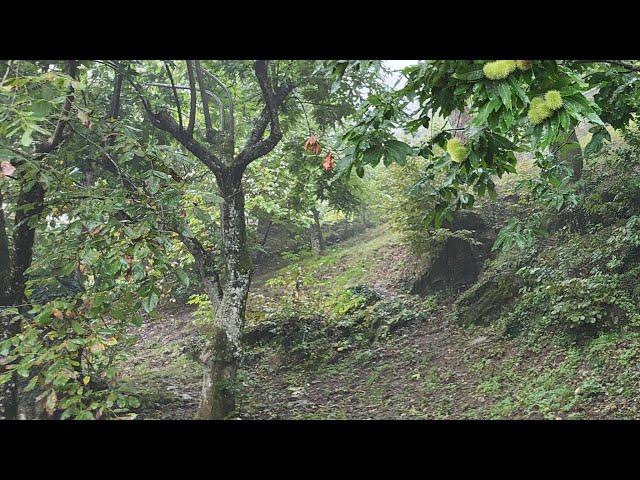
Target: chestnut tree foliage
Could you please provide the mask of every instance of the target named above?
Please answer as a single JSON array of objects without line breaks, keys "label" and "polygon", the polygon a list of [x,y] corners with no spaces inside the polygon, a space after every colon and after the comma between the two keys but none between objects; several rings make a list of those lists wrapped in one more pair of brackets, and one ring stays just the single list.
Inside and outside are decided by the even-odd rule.
[{"label": "chestnut tree foliage", "polygon": [[[636,118],[640,97],[638,82],[640,68],[637,63],[624,61],[486,60],[436,60],[419,62],[404,69],[405,84],[393,91],[370,95],[361,112],[362,119],[345,133],[342,139],[348,151],[339,167],[344,173],[354,169],[362,177],[365,166],[405,162],[410,156],[420,156],[428,161],[422,177],[413,190],[430,206],[429,221],[438,226],[458,208],[471,208],[478,197],[496,195],[494,178],[515,172],[518,152],[531,154],[541,171],[540,177],[530,186],[534,196],[552,203],[559,209],[571,199],[565,184],[579,179],[583,156],[596,152],[610,136],[606,125],[619,129],[629,127]],[[324,65],[337,78],[359,67],[359,62],[335,61]],[[581,122],[590,125],[591,140],[581,153],[574,130]],[[426,140],[411,145],[397,139],[399,130],[412,134],[422,131],[428,133]],[[462,111],[472,118],[465,126],[457,122]],[[440,128],[432,128],[435,118],[449,120]]]}]

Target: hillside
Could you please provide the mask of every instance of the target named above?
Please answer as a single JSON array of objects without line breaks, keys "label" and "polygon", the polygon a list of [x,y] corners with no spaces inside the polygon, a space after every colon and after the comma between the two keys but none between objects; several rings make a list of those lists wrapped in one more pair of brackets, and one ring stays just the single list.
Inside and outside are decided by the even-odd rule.
[{"label": "hillside", "polygon": [[[425,296],[408,293],[426,266],[417,261],[400,235],[389,225],[378,226],[330,248],[324,256],[294,258],[290,264],[278,271],[256,276],[249,301],[245,354],[240,377],[238,419],[418,419],[531,418],[560,419],[635,418],[639,414],[636,399],[640,393],[638,362],[637,299],[638,250],[635,223],[637,184],[624,186],[614,174],[597,180],[587,172],[585,181],[576,191],[592,199],[592,210],[567,210],[551,234],[519,249],[489,255],[476,282],[456,291],[444,290]],[[201,380],[197,357],[199,337],[193,311],[165,311],[162,319],[145,323],[135,353],[123,372],[123,380],[142,401],[139,418],[192,418],[196,411]],[[526,202],[513,197],[483,206],[479,211],[494,224],[504,225],[504,215]],[[501,184],[502,198],[509,197],[515,183]],[[618,212],[611,217],[603,216],[604,210]],[[606,196],[614,187],[620,194]]]}]

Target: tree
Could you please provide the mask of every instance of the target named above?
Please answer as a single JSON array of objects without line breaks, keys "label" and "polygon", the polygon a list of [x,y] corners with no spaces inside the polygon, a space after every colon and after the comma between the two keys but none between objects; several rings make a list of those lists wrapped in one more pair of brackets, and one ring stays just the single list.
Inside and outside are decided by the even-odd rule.
[{"label": "tree", "polygon": [[[44,209],[45,186],[37,166],[47,161],[47,156],[59,148],[66,139],[65,132],[71,107],[74,102],[78,61],[69,60],[66,75],[47,75],[47,72],[31,76],[21,75],[8,61],[1,85],[4,99],[2,124],[4,136],[9,141],[21,133],[20,148],[3,145],[12,154],[13,162],[4,161],[3,178],[10,178],[15,173],[19,191],[16,201],[12,244],[11,249],[7,237],[5,213],[2,209],[4,198],[0,189],[0,281],[0,304],[4,307],[21,307],[24,312],[26,273],[32,263],[36,228]],[[16,376],[14,372],[10,381],[0,385],[0,418],[16,418],[18,403]],[[20,326],[18,322],[3,315],[0,331],[0,340],[6,340],[19,332]],[[41,99],[28,98],[20,87],[30,82],[43,85]],[[44,130],[40,125],[48,117],[53,105],[60,104],[60,100],[62,104],[59,112],[52,112],[54,127],[53,131]],[[66,91],[60,95],[50,88],[45,90],[50,82]],[[34,142],[34,132],[40,133],[44,138]]]},{"label": "tree", "polygon": [[[515,172],[517,151],[531,152],[542,174],[534,186],[534,194],[562,208],[571,193],[559,186],[579,179],[583,157],[576,142],[575,128],[581,121],[591,125],[592,139],[585,149],[586,155],[595,152],[609,136],[605,126],[605,120],[615,127],[628,125],[638,105],[637,65],[629,62],[609,61],[500,60],[490,61],[435,60],[421,62],[404,70],[407,81],[403,87],[388,95],[372,94],[362,112],[363,119],[346,133],[342,139],[351,147],[344,169],[354,169],[362,177],[365,165],[376,166],[382,159],[386,165],[394,162],[403,163],[410,155],[418,155],[428,160],[421,184],[430,188],[428,195],[435,201],[430,220],[438,227],[445,218],[451,219],[453,209],[472,207],[477,196],[495,196],[493,177]],[[473,118],[465,127],[464,141],[454,124],[432,133],[427,141],[414,147],[396,139],[394,129],[400,128],[411,133],[430,128],[434,118],[448,118],[456,112],[466,112]],[[337,78],[358,64],[336,62],[328,67]],[[412,102],[417,102],[417,110],[409,112]],[[591,91],[598,91],[592,101],[587,94]]]},{"label": "tree", "polygon": [[[280,82],[272,76],[267,61],[255,61],[254,71],[265,106],[255,120],[243,149],[235,155],[234,100],[225,85],[212,73],[204,69],[199,61],[187,61],[190,91],[189,119],[185,129],[180,113],[177,122],[166,109],[154,110],[139,83],[133,83],[152,124],[168,133],[207,167],[215,177],[219,193],[223,200],[220,207],[221,255],[225,263],[225,274],[220,285],[220,275],[215,271],[210,272],[215,288],[210,291],[216,310],[203,355],[203,388],[199,419],[223,419],[235,409],[234,387],[241,351],[241,339],[246,301],[251,279],[252,267],[247,241],[242,179],[248,165],[269,153],[282,138],[278,111],[295,86],[289,81]],[[198,93],[205,122],[205,143],[194,137],[195,119]],[[211,99],[220,106],[219,129],[214,129],[209,106]],[[216,93],[206,89],[207,83],[213,82]],[[270,134],[264,138],[267,128]]]},{"label": "tree", "polygon": [[[252,267],[248,254],[242,181],[247,167],[273,150],[283,136],[283,127],[292,129],[303,116],[309,121],[304,105],[309,105],[311,120],[335,124],[353,112],[361,81],[346,78],[334,104],[325,103],[332,82],[315,72],[316,62],[285,62],[289,80],[282,82],[282,62],[220,62],[214,72],[198,63],[107,61],[77,62],[6,62],[2,83],[3,107],[0,126],[3,134],[0,233],[3,308],[0,353],[4,368],[1,377],[3,407],[9,400],[9,416],[15,416],[17,399],[16,373],[22,380],[23,401],[46,400],[46,414],[70,418],[100,418],[106,415],[117,416],[136,401],[118,394],[113,383],[113,360],[128,342],[127,328],[141,323],[140,309],[152,316],[173,275],[184,287],[190,279],[180,265],[189,262],[176,242],[181,242],[193,258],[195,270],[217,311],[203,357],[206,361],[202,417],[224,416],[233,409],[233,384],[240,348],[240,334]],[[299,86],[296,102],[284,103],[293,89],[292,78]],[[245,148],[235,152],[235,137],[246,137]],[[132,92],[138,95],[142,109],[130,101]],[[180,148],[188,150],[198,161],[181,154]],[[204,166],[216,181],[200,174]],[[220,205],[220,214],[211,214],[214,205]],[[234,121],[234,110],[244,121]],[[185,95],[188,106],[182,116]],[[323,172],[318,161],[314,171]],[[153,109],[156,103],[168,108]]]}]

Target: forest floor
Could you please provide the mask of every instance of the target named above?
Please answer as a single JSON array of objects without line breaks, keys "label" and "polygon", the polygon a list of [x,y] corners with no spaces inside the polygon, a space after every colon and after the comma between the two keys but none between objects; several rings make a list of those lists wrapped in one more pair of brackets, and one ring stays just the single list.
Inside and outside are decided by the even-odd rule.
[{"label": "forest floor", "polygon": [[[364,284],[372,287],[386,300],[424,302],[432,314],[406,323],[388,336],[371,344],[342,347],[331,360],[313,363],[287,363],[277,348],[268,344],[248,350],[240,375],[241,383],[237,419],[389,419],[566,418],[637,418],[640,369],[634,360],[638,354],[636,337],[607,334],[595,340],[587,350],[550,344],[534,346],[517,338],[503,338],[494,327],[459,327],[449,316],[451,301],[444,296],[421,299],[407,294],[408,281],[416,274],[416,262],[409,254],[408,248],[387,225],[369,230],[332,248],[321,258],[304,258],[276,272],[256,276],[248,306],[248,321],[261,318],[260,306],[282,301],[282,295],[291,295],[289,279],[296,270],[305,272],[303,290],[316,291],[333,298],[347,287]],[[201,368],[186,353],[197,334],[193,319],[193,307],[177,306],[164,311],[160,320],[149,319],[143,326],[135,351],[122,370],[122,382],[143,401],[138,413],[138,419],[192,419],[197,409],[201,382]]]}]

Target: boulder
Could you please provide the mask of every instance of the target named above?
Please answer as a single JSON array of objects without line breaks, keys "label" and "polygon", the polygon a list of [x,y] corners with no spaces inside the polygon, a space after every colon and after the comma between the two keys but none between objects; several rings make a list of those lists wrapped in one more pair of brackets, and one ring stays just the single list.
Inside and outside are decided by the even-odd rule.
[{"label": "boulder", "polygon": [[467,286],[476,281],[485,261],[491,255],[491,247],[495,239],[495,232],[484,218],[476,212],[467,210],[460,210],[455,213],[451,222],[445,222],[444,227],[453,232],[463,231],[471,232],[470,237],[450,236],[444,241],[437,252],[433,252],[432,259],[428,268],[414,283],[410,291],[413,294],[426,295],[445,289],[459,289]]},{"label": "boulder", "polygon": [[498,318],[506,308],[512,305],[522,285],[522,280],[514,274],[506,273],[484,278],[467,290],[457,299],[453,306],[457,322],[463,325],[473,324],[478,325],[485,325]]},{"label": "boulder", "polygon": [[279,325],[275,322],[271,321],[263,321],[258,324],[247,327],[243,333],[243,341],[246,345],[251,346],[267,342],[269,341],[278,335],[278,329]]},{"label": "boulder", "polygon": [[414,283],[411,290],[411,294],[427,295],[440,290],[456,288],[473,283],[477,278],[482,268],[484,260],[477,252],[475,247],[470,241],[457,237],[449,237],[445,241],[426,272]]}]

